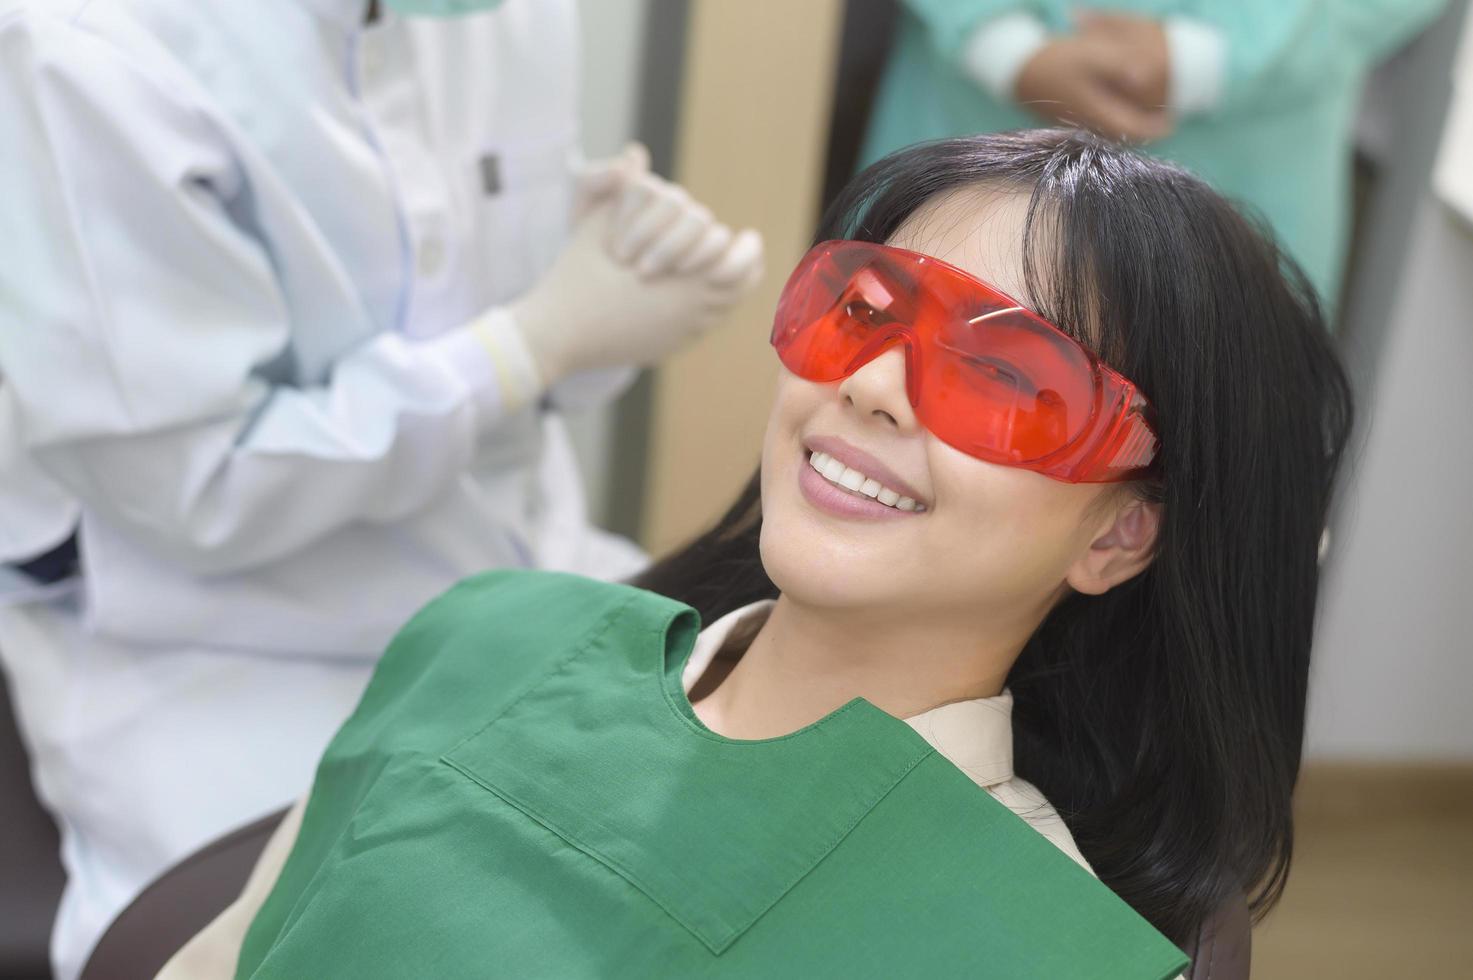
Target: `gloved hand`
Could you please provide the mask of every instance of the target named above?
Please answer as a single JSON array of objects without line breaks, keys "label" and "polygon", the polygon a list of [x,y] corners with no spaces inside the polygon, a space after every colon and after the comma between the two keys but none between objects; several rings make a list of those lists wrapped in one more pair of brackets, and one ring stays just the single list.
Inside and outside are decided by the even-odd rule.
[{"label": "gloved hand", "polygon": [[621,164],[585,182],[579,205],[581,215],[564,250],[538,284],[507,307],[546,387],[570,374],[593,369],[655,363],[714,325],[761,278],[761,237],[752,229],[735,234],[680,188],[648,172],[641,152],[629,151]]}]

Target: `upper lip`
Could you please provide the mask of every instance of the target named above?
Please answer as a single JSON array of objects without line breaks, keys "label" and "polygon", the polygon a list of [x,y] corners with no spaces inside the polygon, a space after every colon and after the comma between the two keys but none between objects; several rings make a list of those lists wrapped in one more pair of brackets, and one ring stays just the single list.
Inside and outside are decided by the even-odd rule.
[{"label": "upper lip", "polygon": [[832,436],[816,436],[806,440],[804,444],[809,451],[826,453],[850,468],[878,481],[887,488],[924,504],[929,503],[916,489],[876,457],[838,437]]}]

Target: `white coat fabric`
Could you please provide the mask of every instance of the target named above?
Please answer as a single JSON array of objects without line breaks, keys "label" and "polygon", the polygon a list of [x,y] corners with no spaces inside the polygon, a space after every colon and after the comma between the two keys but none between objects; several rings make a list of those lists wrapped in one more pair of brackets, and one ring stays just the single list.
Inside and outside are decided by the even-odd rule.
[{"label": "white coat fabric", "polygon": [[526,355],[499,306],[527,289],[556,256],[569,224],[576,134],[576,36],[572,0],[510,0],[493,12],[448,20],[383,18],[365,28],[366,0],[0,0],[0,562],[20,562],[54,547],[78,527],[83,574],[76,584],[0,596],[0,650],[43,800],[59,818],[69,882],[52,944],[59,978],[74,977],[106,924],[151,877],[211,838],[299,794],[328,738],[352,707],[379,650],[417,607],[464,575],[491,567],[532,565],[620,578],[643,563],[637,548],[589,528],[567,436],[549,405],[609,397],[621,378],[572,378],[542,399],[526,389]]}]

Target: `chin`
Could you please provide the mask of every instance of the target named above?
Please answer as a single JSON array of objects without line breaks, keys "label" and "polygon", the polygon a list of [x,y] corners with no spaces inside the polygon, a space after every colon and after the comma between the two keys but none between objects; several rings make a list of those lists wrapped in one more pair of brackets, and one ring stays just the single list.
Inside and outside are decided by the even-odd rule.
[{"label": "chin", "polygon": [[790,599],[810,606],[875,608],[894,595],[894,580],[870,581],[871,575],[855,568],[855,556],[839,548],[835,540],[792,508],[779,505],[765,515],[760,540],[760,552],[764,569],[776,587]]}]

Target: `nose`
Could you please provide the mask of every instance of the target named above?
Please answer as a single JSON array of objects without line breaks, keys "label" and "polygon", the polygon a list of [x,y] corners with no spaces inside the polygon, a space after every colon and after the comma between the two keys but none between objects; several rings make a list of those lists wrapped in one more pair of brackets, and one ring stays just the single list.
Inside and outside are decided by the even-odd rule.
[{"label": "nose", "polygon": [[840,383],[837,393],[844,402],[867,419],[876,419],[904,433],[914,432],[918,425],[907,391],[907,364],[905,348],[896,344],[864,364]]}]

